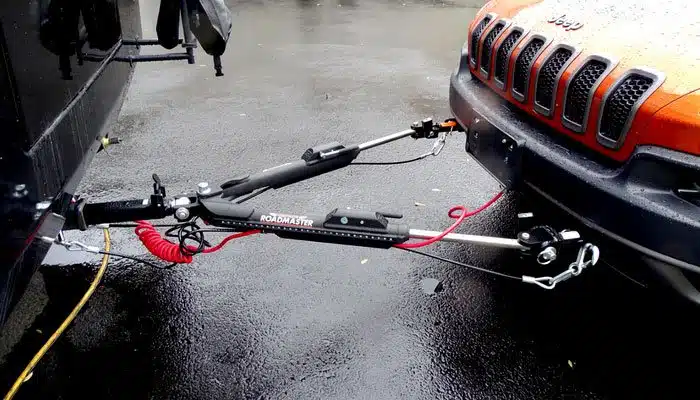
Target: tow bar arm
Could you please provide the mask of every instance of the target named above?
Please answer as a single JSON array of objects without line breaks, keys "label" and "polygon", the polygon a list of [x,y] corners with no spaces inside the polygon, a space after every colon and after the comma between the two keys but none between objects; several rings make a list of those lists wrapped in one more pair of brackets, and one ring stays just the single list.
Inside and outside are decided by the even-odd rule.
[{"label": "tow bar arm", "polygon": [[[449,132],[463,131],[453,118],[436,124],[430,117],[412,124],[410,129],[391,134],[359,144],[347,146],[334,142],[309,148],[302,154],[301,159],[289,162],[252,174],[238,176],[222,184],[219,190],[214,193],[207,182],[201,182],[194,197],[199,198],[219,198],[239,204],[267,190],[280,188],[346,167],[363,151],[401,139],[409,137],[416,139],[436,139],[433,150],[425,155],[438,155],[445,142],[445,135]],[[186,195],[170,202],[166,197],[165,190],[158,175],[153,174],[153,193],[148,199],[119,201],[98,203],[88,203],[83,199],[76,200],[66,218],[64,230],[79,229],[84,230],[91,225],[131,221],[141,219],[145,220],[165,218],[172,215],[182,202],[189,203]]]}]

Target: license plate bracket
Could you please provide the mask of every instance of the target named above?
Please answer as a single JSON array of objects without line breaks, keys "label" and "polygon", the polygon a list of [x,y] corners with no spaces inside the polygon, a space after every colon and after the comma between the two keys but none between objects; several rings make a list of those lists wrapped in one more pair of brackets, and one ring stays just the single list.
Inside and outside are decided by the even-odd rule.
[{"label": "license plate bracket", "polygon": [[468,128],[467,152],[507,189],[511,189],[517,186],[521,178],[522,164],[522,156],[525,140],[503,132],[481,117],[475,117]]}]

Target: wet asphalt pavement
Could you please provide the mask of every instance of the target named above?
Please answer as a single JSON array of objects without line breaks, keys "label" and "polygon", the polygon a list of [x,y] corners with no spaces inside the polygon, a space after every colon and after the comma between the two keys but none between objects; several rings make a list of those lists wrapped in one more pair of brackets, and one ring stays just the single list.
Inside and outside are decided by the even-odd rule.
[{"label": "wet asphalt pavement", "polygon": [[[193,264],[162,272],[123,259],[111,262],[105,281],[69,331],[55,344],[17,398],[245,399],[518,399],[683,398],[682,389],[693,390],[698,330],[689,323],[697,311],[649,294],[602,265],[550,292],[402,252],[287,241],[271,236],[243,238],[216,254],[198,256]],[[114,133],[124,142],[97,157],[83,183],[83,192],[95,201],[149,195],[151,173],[158,172],[171,194],[193,188],[200,181],[217,182],[299,157],[305,148],[328,141],[359,142],[406,128],[410,122],[425,116],[447,117],[448,78],[456,63],[476,1],[434,2],[343,0],[229,2],[235,15],[233,33],[223,61],[226,77],[214,78],[211,60],[201,53],[196,64],[140,64]],[[451,136],[441,157],[396,167],[353,167],[256,198],[251,204],[287,212],[324,212],[336,207],[403,211],[408,222],[417,228],[440,229],[450,223],[445,212],[454,203],[476,208],[499,190],[497,184],[463,153],[464,138]],[[81,296],[98,266],[96,257],[52,250],[7,329],[27,329],[19,342],[3,339],[3,383],[11,380]],[[431,252],[506,272],[518,272],[516,257],[496,251],[438,243]],[[488,211],[470,220],[461,232],[512,234],[515,200],[509,195]],[[368,151],[362,161],[405,159],[427,151],[432,143],[406,141]],[[113,230],[113,250],[145,257],[145,251],[130,230]],[[142,1],[144,35],[152,35],[157,5]],[[426,295],[420,283],[427,278],[439,279],[444,287],[440,293]],[[102,238],[97,230],[68,236],[97,245]]]}]

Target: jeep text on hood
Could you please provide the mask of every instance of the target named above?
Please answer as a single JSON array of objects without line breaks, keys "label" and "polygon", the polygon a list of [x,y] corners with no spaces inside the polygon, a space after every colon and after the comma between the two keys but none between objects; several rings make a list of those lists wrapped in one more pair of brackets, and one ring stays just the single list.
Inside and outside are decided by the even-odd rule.
[{"label": "jeep text on hood", "polygon": [[700,66],[700,19],[688,0],[653,1],[647,0],[598,0],[586,2],[578,0],[493,0],[484,6],[470,25],[467,43],[471,73],[504,98],[556,130],[617,161],[626,161],[636,146],[648,144],[700,155]]}]

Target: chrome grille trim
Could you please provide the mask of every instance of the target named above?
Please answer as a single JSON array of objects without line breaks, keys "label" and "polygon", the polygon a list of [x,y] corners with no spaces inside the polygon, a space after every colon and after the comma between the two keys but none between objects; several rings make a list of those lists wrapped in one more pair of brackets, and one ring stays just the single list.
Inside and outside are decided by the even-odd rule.
[{"label": "chrome grille trim", "polygon": [[[500,19],[483,35],[483,42],[480,43],[479,48],[480,59],[479,60],[479,72],[482,77],[488,80],[494,67],[492,60],[494,58],[493,45],[500,38],[510,25],[510,21],[506,19]],[[487,49],[488,42],[491,35],[495,35],[491,39],[490,45]],[[486,55],[487,59],[484,59],[484,55]]]},{"label": "chrome grille trim", "polygon": [[[638,110],[641,106],[661,85],[665,80],[665,74],[647,67],[637,67],[627,71],[615,81],[615,82],[606,92],[600,105],[597,126],[597,139],[600,144],[611,149],[619,149],[624,142]],[[653,81],[648,89],[637,99],[628,115],[623,129],[619,137],[615,140],[606,137],[600,132],[602,118],[606,104],[610,97],[625,81],[629,76],[636,74],[652,79]]]},{"label": "chrome grille trim", "polygon": [[[562,125],[571,130],[577,133],[584,133],[587,128],[591,109],[592,101],[601,83],[617,65],[618,61],[611,57],[598,54],[594,54],[585,58],[582,62],[571,75],[570,79],[566,83],[563,100]],[[589,91],[582,125],[567,118],[566,113],[566,105],[571,84],[584,67],[588,65],[590,61],[597,61],[606,64],[606,68],[593,85]]]},{"label": "chrome grille trim", "polygon": [[[540,34],[533,34],[528,38],[526,43],[515,56],[515,64],[513,69],[510,73],[511,77],[511,93],[514,98],[520,102],[524,102],[527,100],[531,78],[531,71],[533,65],[537,59],[547,47],[550,44],[551,40]],[[515,86],[515,75],[517,71],[517,62],[523,51],[534,41],[540,39],[543,43],[539,50],[534,55],[526,67],[525,83],[523,93],[519,93]]]},{"label": "chrome grille trim", "polygon": [[[553,113],[556,102],[558,88],[563,74],[580,53],[576,48],[567,44],[557,44],[550,52],[537,70],[535,76],[536,81],[535,82],[533,106],[536,112],[544,116],[551,117]],[[554,86],[549,104],[539,104],[537,100],[538,85],[540,84],[540,75],[543,69],[548,63],[557,53],[561,48],[569,51],[572,53],[558,71],[554,80]]]},{"label": "chrome grille trim", "polygon": [[468,44],[469,42],[469,60],[471,68],[476,68],[478,60],[479,54],[479,50],[482,37],[488,26],[496,19],[497,15],[494,13],[488,13],[474,26],[474,30],[469,33]]},{"label": "chrome grille trim", "polygon": [[526,36],[528,32],[526,29],[520,26],[514,26],[511,30],[507,32],[506,38],[512,34],[518,32],[520,33],[520,37],[514,42],[513,46],[507,52],[504,69],[505,68],[504,74],[505,78],[502,82],[496,73],[497,66],[498,60],[498,53],[503,45],[505,40],[500,43],[493,51],[495,55],[494,68],[494,82],[498,88],[505,91],[509,75],[509,68],[513,53],[516,48],[520,43]]}]

